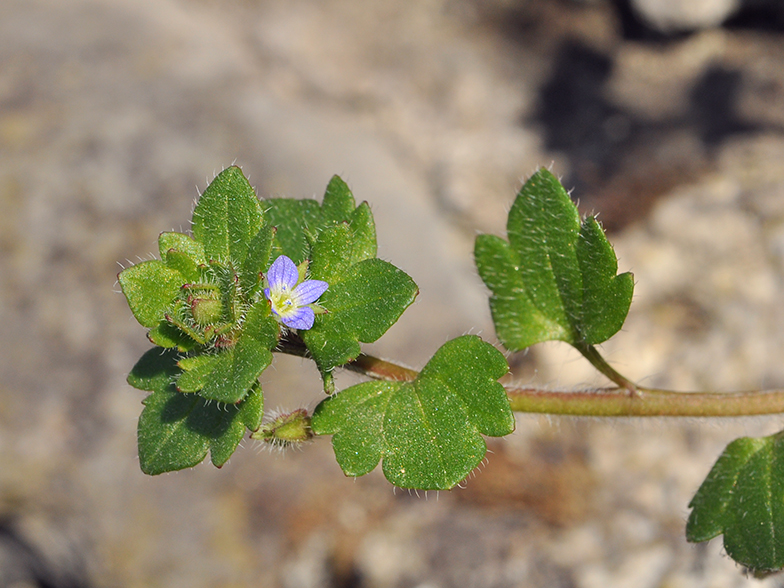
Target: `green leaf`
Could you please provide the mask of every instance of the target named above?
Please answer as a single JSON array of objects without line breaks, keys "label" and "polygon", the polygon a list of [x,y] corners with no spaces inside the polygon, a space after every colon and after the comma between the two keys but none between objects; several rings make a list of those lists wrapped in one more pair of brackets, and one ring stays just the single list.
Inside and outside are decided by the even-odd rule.
[{"label": "green leaf", "polygon": [[259,386],[255,385],[241,404],[225,406],[204,400],[197,395],[184,395],[175,389],[173,383],[182,372],[176,364],[179,356],[175,351],[153,348],[144,354],[131,371],[127,381],[134,387],[153,392],[144,401],[145,407],[139,420],[138,433],[139,454],[142,470],[151,475],[191,467],[201,462],[209,449],[213,464],[219,467],[225,463],[234,451],[244,435],[246,429],[257,430],[261,423],[263,408],[263,397]]},{"label": "green leaf", "polygon": [[194,210],[192,228],[195,239],[203,244],[205,254],[208,259],[226,263],[231,261],[236,265],[244,263],[248,250],[249,244],[259,231],[262,219],[261,206],[252,187],[239,168],[234,166],[226,169],[217,176],[202,194]]},{"label": "green leaf", "polygon": [[510,350],[520,350],[541,341],[556,340],[567,340],[569,333],[560,323],[539,311],[527,295],[523,278],[519,270],[519,257],[512,249],[508,242],[498,237],[489,235],[478,235],[475,244],[475,259],[481,277],[487,286],[493,293],[490,299],[490,307],[498,339]]},{"label": "green leaf", "polygon": [[375,226],[370,208],[365,201],[356,207],[354,197],[346,183],[337,175],[332,177],[328,185],[321,206],[315,200],[271,199],[265,200],[265,217],[272,226],[276,227],[272,260],[282,254],[288,256],[296,265],[307,259],[312,259],[311,250],[322,231],[341,223],[348,223],[354,240],[352,263],[376,256],[376,235]]},{"label": "green leaf", "polygon": [[175,348],[181,352],[186,352],[191,350],[198,346],[197,342],[185,333],[172,324],[166,322],[162,322],[150,329],[147,335],[149,340],[154,344],[166,348]]},{"label": "green leaf", "polygon": [[176,386],[179,391],[185,393],[192,393],[197,392],[203,388],[209,375],[216,369],[219,356],[214,354],[203,353],[196,355],[180,359],[177,365],[183,370],[177,379]]},{"label": "green leaf", "polygon": [[277,322],[271,315],[268,303],[263,301],[256,304],[248,311],[242,331],[235,345],[218,352],[210,362],[212,370],[207,373],[200,372],[193,378],[186,380],[186,387],[192,389],[197,386],[201,397],[223,403],[234,404],[240,402],[246,395],[261,374],[272,361],[271,349],[276,345],[279,328]]},{"label": "green leaf", "polygon": [[201,272],[200,268],[192,258],[188,254],[175,250],[170,250],[167,254],[165,262],[168,267],[181,273],[184,279],[191,282],[198,281],[201,276]]},{"label": "green leaf", "polygon": [[617,274],[618,269],[616,256],[600,225],[594,217],[589,216],[583,220],[576,248],[577,259],[580,268],[583,286],[580,331],[583,341],[589,344],[596,344],[607,340],[620,330],[627,315],[633,294],[634,282],[632,273]]},{"label": "green leaf", "polygon": [[273,240],[275,232],[272,226],[265,222],[249,244],[248,252],[245,260],[240,269],[240,286],[247,299],[251,299],[258,289],[261,282],[261,273],[265,271],[271,264],[271,256]]},{"label": "green leaf", "polygon": [[167,387],[179,372],[177,365],[179,354],[174,350],[155,348],[151,348],[140,358],[132,369],[127,379],[128,383],[135,388],[146,391],[153,391]]},{"label": "green leaf", "polygon": [[516,351],[545,340],[560,340],[576,345],[593,345],[605,341],[620,329],[627,315],[633,292],[633,276],[629,273],[617,275],[617,261],[613,250],[595,218],[587,217],[581,222],[577,209],[557,179],[548,170],[540,169],[522,187],[510,211],[507,226],[508,241],[490,235],[479,235],[475,245],[475,260],[481,277],[492,293],[490,305],[498,337],[508,349]]},{"label": "green leaf", "polygon": [[369,472],[383,459],[383,473],[391,483],[404,488],[431,489],[450,489],[466,477],[484,458],[487,448],[481,435],[502,436],[514,431],[514,420],[504,389],[497,381],[509,369],[502,354],[476,336],[464,336],[448,342],[439,349],[414,382],[368,382],[351,387],[323,401],[314,412],[312,426],[315,434],[332,434],[336,457],[346,476],[359,476]]},{"label": "green leaf", "polygon": [[357,263],[362,260],[376,257],[377,253],[377,239],[374,221],[369,205],[364,201],[353,211],[348,220],[349,226],[351,230],[353,238],[353,245],[350,258],[353,263]]},{"label": "green leaf", "polygon": [[188,255],[197,265],[204,265],[208,262],[204,250],[204,246],[187,235],[176,232],[164,232],[160,234],[158,243],[161,260],[167,262],[167,256],[170,251],[176,251]]},{"label": "green leaf", "polygon": [[145,407],[139,419],[138,432],[138,444],[141,469],[148,474],[153,475],[195,466],[203,460],[209,450],[211,454],[211,460],[216,467],[221,467],[235,451],[247,429],[256,430],[260,426],[263,409],[263,399],[260,388],[256,385],[240,405],[221,406],[214,402],[209,402],[196,395],[187,395],[177,392],[172,383],[157,389],[144,400]]},{"label": "green leaf", "polygon": [[182,286],[186,281],[185,277],[178,271],[170,268],[163,262],[158,260],[149,260],[130,267],[122,271],[118,276],[119,283],[131,310],[138,322],[143,326],[150,328],[154,327],[164,319],[167,311],[169,311]]},{"label": "green leaf", "polygon": [[734,560],[758,574],[784,569],[784,437],[779,433],[765,438],[740,438],[731,443],[717,461],[689,505],[692,509],[686,528],[687,539],[692,542],[707,541],[723,532],[725,550]]},{"label": "green leaf", "polygon": [[[368,251],[366,238],[365,227],[361,227],[359,234],[354,231],[354,227],[344,221],[332,227],[323,230],[313,248],[311,261],[309,267],[311,278],[327,281],[331,285],[339,282],[355,263],[374,258],[375,254]],[[373,235],[373,242],[375,245],[375,235]]]},{"label": "green leaf", "polygon": [[338,225],[333,231],[324,231],[314,251],[311,277],[329,282],[329,288],[318,301],[329,312],[318,317],[312,329],[299,332],[320,369],[325,371],[354,359],[360,352],[360,342],[370,343],[381,337],[398,319],[403,312],[414,300],[418,292],[417,286],[406,273],[387,262],[376,258],[368,259],[352,264],[348,262],[349,256],[340,257],[350,246],[341,247],[338,237],[350,230],[344,225]]},{"label": "green leaf", "polygon": [[301,200],[287,199],[268,199],[264,201],[266,219],[270,225],[276,228],[272,258],[276,258],[282,254],[290,258],[295,264],[299,264],[308,257],[311,244],[314,240],[323,223],[323,218],[321,208],[315,200],[305,199]]},{"label": "green leaf", "polygon": [[356,207],[353,195],[349,187],[338,175],[334,175],[328,184],[322,203],[322,209],[325,219],[335,222],[339,222],[349,220]]},{"label": "green leaf", "polygon": [[327,281],[329,288],[317,303],[328,311],[317,317],[314,328],[300,333],[326,379],[329,370],[354,358],[360,353],[360,342],[374,342],[393,324],[413,301],[418,291],[416,285],[405,273],[386,262],[376,259],[376,231],[372,214],[366,202],[357,206],[349,188],[341,178],[334,176],[327,187],[322,205],[312,200],[271,199],[266,201],[265,218],[277,228],[271,260],[283,253],[297,263],[309,259],[309,278]]}]

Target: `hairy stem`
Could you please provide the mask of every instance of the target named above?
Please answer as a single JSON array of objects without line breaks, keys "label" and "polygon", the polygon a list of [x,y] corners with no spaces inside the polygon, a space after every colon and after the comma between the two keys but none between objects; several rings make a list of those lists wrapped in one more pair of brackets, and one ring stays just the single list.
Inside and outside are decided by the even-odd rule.
[{"label": "hairy stem", "polygon": [[630,395],[638,395],[639,389],[634,383],[618,372],[611,366],[610,366],[593,345],[581,344],[575,344],[575,348],[601,373],[620,388],[625,389]]},{"label": "hairy stem", "polygon": [[392,381],[412,381],[418,376],[419,372],[388,361],[364,354],[360,354],[355,360],[343,366],[346,369],[377,379]]},{"label": "hairy stem", "polygon": [[[607,365],[594,349],[602,364],[620,379],[610,378],[619,386],[569,391],[546,390],[540,388],[505,386],[512,410],[519,412],[604,417],[734,417],[784,413],[784,390],[729,392],[680,392],[647,388],[636,386]],[[375,379],[391,381],[412,381],[418,376],[418,372],[395,363],[368,355],[363,354],[341,367]],[[290,336],[281,341],[278,351],[299,356],[307,356],[306,347],[298,337]]]},{"label": "hairy stem", "polygon": [[530,388],[505,387],[512,409],[520,412],[609,417],[659,417],[666,416],[689,417],[732,417],[784,413],[784,390],[730,392],[726,393],[706,392],[680,392],[637,387],[634,394],[630,394],[628,388],[619,387],[574,391],[554,391]]},{"label": "hairy stem", "polygon": [[[364,354],[360,354],[356,359],[340,367],[376,379],[391,381],[412,381],[417,377],[418,372],[395,363]],[[302,339],[296,333],[289,333],[281,339],[276,350],[277,352],[303,357],[309,357],[307,348]]]},{"label": "hairy stem", "polygon": [[[729,392],[680,392],[645,388],[634,385],[624,379],[626,385],[608,388],[568,391],[548,390],[528,387],[522,388],[505,386],[512,410],[518,412],[607,417],[651,417],[660,416],[699,417],[729,417],[784,413],[784,390]],[[401,381],[410,381],[416,378],[418,372],[385,360],[362,354],[356,359],[343,367],[375,379]]]}]

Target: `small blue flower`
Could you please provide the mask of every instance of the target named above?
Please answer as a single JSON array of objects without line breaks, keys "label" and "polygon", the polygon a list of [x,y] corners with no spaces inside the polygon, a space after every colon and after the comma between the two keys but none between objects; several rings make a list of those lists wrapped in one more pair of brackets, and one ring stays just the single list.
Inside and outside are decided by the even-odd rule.
[{"label": "small blue flower", "polygon": [[264,294],[270,302],[273,314],[286,326],[293,329],[304,330],[312,328],[315,317],[314,309],[323,312],[321,308],[314,304],[318,299],[328,288],[328,283],[320,280],[304,280],[304,268],[301,276],[300,271],[290,258],[282,254],[273,262],[268,271],[266,277],[267,286],[264,290]]}]

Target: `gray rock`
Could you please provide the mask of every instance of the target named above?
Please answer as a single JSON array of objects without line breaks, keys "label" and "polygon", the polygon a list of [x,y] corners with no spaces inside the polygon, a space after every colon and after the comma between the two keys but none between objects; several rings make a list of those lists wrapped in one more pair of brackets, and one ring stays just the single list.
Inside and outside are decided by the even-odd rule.
[{"label": "gray rock", "polygon": [[670,33],[710,28],[718,26],[739,9],[741,5],[741,0],[632,0],[633,8],[645,22],[662,33]]}]

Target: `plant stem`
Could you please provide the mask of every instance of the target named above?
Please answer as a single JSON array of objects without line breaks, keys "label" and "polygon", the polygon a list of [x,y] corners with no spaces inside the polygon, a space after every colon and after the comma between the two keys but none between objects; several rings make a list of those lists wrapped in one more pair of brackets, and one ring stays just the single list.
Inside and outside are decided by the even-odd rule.
[{"label": "plant stem", "polygon": [[[377,379],[392,381],[413,381],[417,376],[419,372],[394,363],[362,353],[354,360],[339,367]],[[289,333],[280,340],[276,352],[302,357],[310,357],[307,348],[303,340],[296,333]]]},{"label": "plant stem", "polygon": [[[680,392],[638,387],[619,374],[604,361],[595,349],[591,348],[600,361],[594,362],[584,353],[595,367],[606,366],[601,372],[608,377],[607,369],[616,376],[612,379],[619,386],[569,391],[546,390],[540,388],[505,386],[512,410],[516,412],[580,416],[615,417],[732,417],[784,413],[784,390],[729,392]],[[395,363],[361,353],[357,358],[341,367],[375,379],[390,381],[413,381],[418,376],[418,372]],[[300,338],[290,336],[281,341],[278,351],[299,356],[307,356],[307,350]]]},{"label": "plant stem", "polygon": [[388,361],[364,354],[360,354],[356,359],[343,366],[346,369],[377,379],[392,381],[413,381],[418,376],[419,372]]},{"label": "plant stem", "polygon": [[575,344],[574,347],[601,373],[621,388],[625,389],[630,395],[638,395],[639,388],[631,381],[618,372],[608,364],[593,345],[581,344]]},{"label": "plant stem", "polygon": [[[519,412],[604,417],[732,417],[784,413],[784,390],[729,392],[679,392],[639,387],[630,383],[624,386],[572,391],[561,391],[505,386],[512,410]],[[385,360],[363,354],[343,367],[375,379],[398,381],[413,381],[418,372]]]},{"label": "plant stem", "polygon": [[526,388],[506,388],[512,410],[521,412],[604,417],[733,417],[784,413],[784,390],[730,392],[726,393],[706,392],[680,392],[637,387],[635,395],[630,395],[627,388],[606,388],[568,392]]}]

